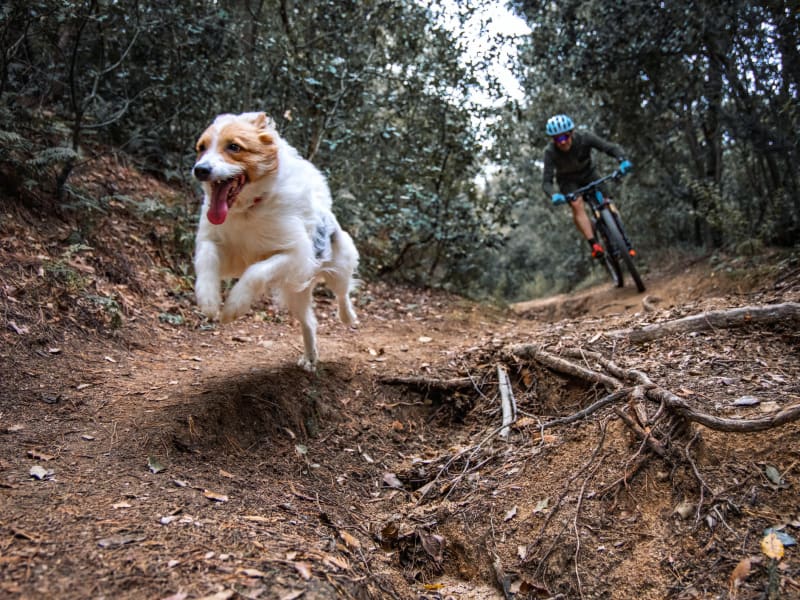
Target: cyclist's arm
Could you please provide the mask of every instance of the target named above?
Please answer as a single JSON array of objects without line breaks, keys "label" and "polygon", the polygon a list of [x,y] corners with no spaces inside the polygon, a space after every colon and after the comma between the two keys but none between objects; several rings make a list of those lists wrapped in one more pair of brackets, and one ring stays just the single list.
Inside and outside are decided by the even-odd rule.
[{"label": "cyclist's arm", "polygon": [[615,158],[619,161],[625,160],[625,154],[623,149],[619,145],[609,142],[593,133],[587,131],[584,133],[586,141],[593,147]]}]

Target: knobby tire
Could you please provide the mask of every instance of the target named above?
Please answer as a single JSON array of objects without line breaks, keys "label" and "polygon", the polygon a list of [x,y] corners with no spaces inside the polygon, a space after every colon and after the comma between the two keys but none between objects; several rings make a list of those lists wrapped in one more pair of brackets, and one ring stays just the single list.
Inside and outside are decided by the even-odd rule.
[{"label": "knobby tire", "polygon": [[610,246],[607,250],[613,254],[619,262],[623,262],[631,276],[639,292],[644,292],[646,288],[629,253],[627,245],[610,208],[601,211],[602,222],[609,238]]},{"label": "knobby tire", "polygon": [[600,236],[605,250],[602,260],[605,268],[611,277],[613,282],[616,287],[624,287],[623,273],[620,265],[614,254],[610,245],[610,240],[605,226],[603,222],[597,222],[595,229],[595,237]]}]

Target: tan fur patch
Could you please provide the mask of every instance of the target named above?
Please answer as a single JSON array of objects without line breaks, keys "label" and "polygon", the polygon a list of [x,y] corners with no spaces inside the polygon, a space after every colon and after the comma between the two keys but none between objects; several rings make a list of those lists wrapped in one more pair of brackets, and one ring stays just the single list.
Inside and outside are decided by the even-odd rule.
[{"label": "tan fur patch", "polygon": [[[248,122],[233,122],[223,127],[218,138],[218,152],[229,162],[243,164],[250,182],[255,181],[276,171],[278,166],[278,149],[271,135]],[[238,151],[234,149],[232,145],[238,146]]]}]

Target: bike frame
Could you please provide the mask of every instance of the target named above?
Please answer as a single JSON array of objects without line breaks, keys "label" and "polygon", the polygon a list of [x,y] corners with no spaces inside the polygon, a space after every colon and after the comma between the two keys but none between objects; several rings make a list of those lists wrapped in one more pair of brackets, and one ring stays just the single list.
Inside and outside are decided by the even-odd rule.
[{"label": "bike frame", "polygon": [[626,266],[639,292],[645,291],[645,287],[633,261],[631,253],[632,247],[623,227],[617,209],[609,199],[604,196],[598,187],[608,180],[622,178],[622,173],[617,170],[566,195],[566,199],[571,203],[581,197],[591,210],[593,231],[602,238],[605,245],[604,264],[617,287],[624,287],[624,280],[621,265]]}]

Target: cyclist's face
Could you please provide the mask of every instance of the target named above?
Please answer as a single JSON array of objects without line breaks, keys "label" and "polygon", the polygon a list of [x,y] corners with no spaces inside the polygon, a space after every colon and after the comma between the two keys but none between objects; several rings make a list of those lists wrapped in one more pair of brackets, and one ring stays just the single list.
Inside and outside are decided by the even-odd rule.
[{"label": "cyclist's face", "polygon": [[564,151],[568,151],[571,147],[573,138],[572,131],[552,137],[554,142],[554,143],[558,149]]}]

